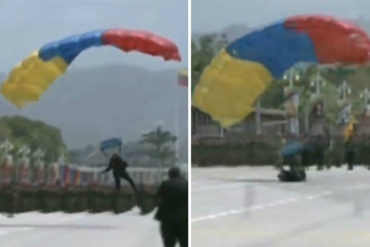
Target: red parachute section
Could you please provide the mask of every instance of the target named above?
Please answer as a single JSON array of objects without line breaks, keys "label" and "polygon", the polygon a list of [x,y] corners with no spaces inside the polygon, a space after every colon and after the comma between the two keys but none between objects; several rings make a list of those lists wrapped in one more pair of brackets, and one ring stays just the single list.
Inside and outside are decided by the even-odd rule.
[{"label": "red parachute section", "polygon": [[167,39],[160,37],[149,32],[143,31],[138,31],[118,29],[111,29],[103,33],[102,38],[103,44],[113,45],[122,50],[126,52],[137,50],[138,51],[155,56],[161,55],[165,60],[172,60],[181,61],[181,58],[178,49],[174,43]]},{"label": "red parachute section", "polygon": [[[285,22],[285,27],[301,32],[307,33],[313,41],[315,45],[315,49],[318,59],[321,63],[333,63],[337,62],[356,63],[364,63],[370,61],[370,41],[366,33],[354,24],[343,21],[339,21],[331,17],[323,16],[316,16],[312,15],[310,16],[295,16],[287,19]],[[341,52],[337,53],[339,49]]]}]

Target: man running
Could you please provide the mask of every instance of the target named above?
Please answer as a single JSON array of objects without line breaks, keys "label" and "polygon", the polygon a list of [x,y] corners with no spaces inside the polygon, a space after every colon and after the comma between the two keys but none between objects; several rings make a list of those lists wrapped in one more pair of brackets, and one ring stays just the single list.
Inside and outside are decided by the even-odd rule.
[{"label": "man running", "polygon": [[118,154],[114,153],[110,159],[108,167],[103,171],[102,172],[104,173],[113,170],[113,175],[115,182],[115,186],[117,190],[121,190],[121,181],[120,179],[122,178],[129,182],[129,183],[134,190],[136,192],[137,192],[137,188],[134,182],[129,175],[126,170],[126,169],[128,165]]}]

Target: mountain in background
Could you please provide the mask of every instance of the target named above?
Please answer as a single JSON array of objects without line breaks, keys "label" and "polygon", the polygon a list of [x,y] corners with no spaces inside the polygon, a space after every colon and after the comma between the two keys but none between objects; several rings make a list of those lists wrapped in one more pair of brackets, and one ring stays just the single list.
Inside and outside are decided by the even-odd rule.
[{"label": "mountain in background", "polygon": [[225,38],[229,41],[232,41],[239,38],[252,31],[255,30],[245,25],[241,24],[234,24],[224,28],[219,31],[204,33],[196,33],[192,34],[192,40],[196,42],[202,37],[208,35],[215,36],[215,42],[219,41]]},{"label": "mountain in background", "polygon": [[[39,102],[31,105],[20,111],[1,97],[0,102],[0,116],[19,115],[25,116],[31,119],[42,121],[57,127],[62,131],[63,138],[69,149],[82,148],[89,144],[97,145],[101,140],[115,136],[121,136],[124,142],[140,139],[142,133],[153,130],[159,125],[175,134],[177,129],[182,157],[187,159],[187,147],[188,99],[187,88],[179,87],[177,83],[177,70],[173,69],[162,71],[151,71],[141,67],[125,65],[110,65],[92,68],[76,68],[71,67],[69,71],[57,80],[41,98]],[[5,79],[4,73],[1,73],[0,79]],[[175,127],[178,122],[178,128]]]}]

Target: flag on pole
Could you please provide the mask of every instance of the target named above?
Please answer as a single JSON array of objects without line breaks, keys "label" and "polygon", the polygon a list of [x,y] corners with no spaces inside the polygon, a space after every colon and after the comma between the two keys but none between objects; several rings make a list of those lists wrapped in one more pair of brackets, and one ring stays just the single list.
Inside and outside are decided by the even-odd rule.
[{"label": "flag on pole", "polygon": [[178,85],[184,87],[188,87],[188,73],[187,69],[183,69],[178,72]]}]

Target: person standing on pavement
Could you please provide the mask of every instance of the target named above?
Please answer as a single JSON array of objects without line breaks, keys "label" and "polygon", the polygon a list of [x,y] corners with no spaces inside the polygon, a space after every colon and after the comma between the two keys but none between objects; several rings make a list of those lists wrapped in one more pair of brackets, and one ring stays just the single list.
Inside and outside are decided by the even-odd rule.
[{"label": "person standing on pavement", "polygon": [[181,247],[188,247],[188,181],[181,176],[180,168],[171,168],[168,172],[169,179],[161,184],[158,190],[157,195],[159,202],[159,206],[155,216],[156,220],[160,221],[160,230],[163,242],[165,247],[175,247],[178,242]]}]

